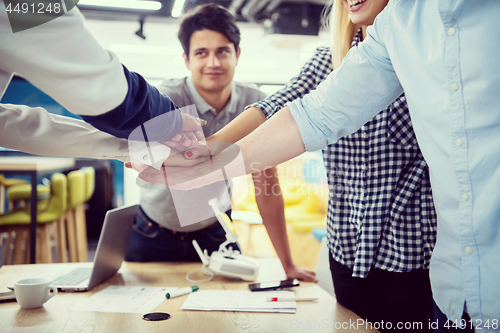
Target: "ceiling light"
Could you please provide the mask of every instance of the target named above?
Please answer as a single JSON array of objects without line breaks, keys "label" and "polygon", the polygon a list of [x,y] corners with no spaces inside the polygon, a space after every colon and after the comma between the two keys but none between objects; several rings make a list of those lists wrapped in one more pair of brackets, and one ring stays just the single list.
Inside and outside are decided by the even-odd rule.
[{"label": "ceiling light", "polygon": [[158,10],[162,8],[162,4],[160,2],[154,1],[127,0],[126,0],[80,0],[78,3],[79,6],[85,6],[104,7],[118,9],[136,9],[143,10],[154,11]]},{"label": "ceiling light", "polygon": [[175,2],[171,12],[171,16],[175,18],[179,17],[182,12],[184,6],[185,0],[175,0]]}]

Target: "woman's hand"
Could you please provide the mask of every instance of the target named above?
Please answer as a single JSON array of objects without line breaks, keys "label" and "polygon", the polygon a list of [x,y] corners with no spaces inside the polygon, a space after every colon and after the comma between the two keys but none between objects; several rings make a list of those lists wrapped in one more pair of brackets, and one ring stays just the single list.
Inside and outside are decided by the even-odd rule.
[{"label": "woman's hand", "polygon": [[203,132],[201,128],[206,125],[206,121],[202,119],[194,117],[186,113],[181,113],[183,121],[183,125],[180,133],[175,136],[170,140],[163,143],[169,147],[180,151],[184,151],[191,148],[198,147],[200,142],[204,142],[205,138]]},{"label": "woman's hand", "polygon": [[207,156],[199,156],[193,159],[184,159],[185,154],[177,153],[170,156],[159,170],[141,163],[127,163],[125,166],[133,169],[139,172],[139,177],[145,181],[151,183],[159,183],[177,189],[184,190],[201,187],[219,181],[223,181],[227,178],[232,178],[245,175],[246,173],[245,166],[238,146],[233,144],[225,143],[218,143],[214,146],[221,145],[216,149],[221,152],[210,159],[207,148],[206,152]]}]

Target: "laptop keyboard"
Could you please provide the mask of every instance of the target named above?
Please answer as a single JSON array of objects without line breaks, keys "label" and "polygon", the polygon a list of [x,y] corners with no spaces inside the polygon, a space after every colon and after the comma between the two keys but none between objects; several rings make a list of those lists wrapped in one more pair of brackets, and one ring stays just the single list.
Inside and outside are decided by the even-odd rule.
[{"label": "laptop keyboard", "polygon": [[92,271],[92,268],[78,268],[68,273],[57,278],[53,281],[53,284],[57,286],[74,286],[78,285],[87,279],[89,279]]}]

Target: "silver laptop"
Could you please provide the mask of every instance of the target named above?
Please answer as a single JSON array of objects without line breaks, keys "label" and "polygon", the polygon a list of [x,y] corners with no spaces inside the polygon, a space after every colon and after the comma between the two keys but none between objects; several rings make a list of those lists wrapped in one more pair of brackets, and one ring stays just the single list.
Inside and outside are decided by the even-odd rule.
[{"label": "silver laptop", "polygon": [[106,213],[92,268],[78,268],[55,279],[53,283],[61,291],[69,292],[82,291],[87,291],[110,278],[119,270],[123,261],[128,244],[132,227],[138,207],[136,204],[132,206],[122,207],[110,210]]}]

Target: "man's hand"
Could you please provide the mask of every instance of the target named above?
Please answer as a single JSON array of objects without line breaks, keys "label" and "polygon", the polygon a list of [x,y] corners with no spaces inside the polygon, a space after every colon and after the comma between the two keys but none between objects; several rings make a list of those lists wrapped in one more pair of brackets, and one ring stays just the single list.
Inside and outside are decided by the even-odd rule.
[{"label": "man's hand", "polygon": [[184,151],[191,148],[198,147],[200,141],[204,141],[205,139],[203,132],[201,128],[206,125],[206,121],[202,119],[194,117],[186,113],[182,113],[183,125],[180,133],[175,136],[169,141],[165,142],[164,144],[179,151]]},{"label": "man's hand", "polygon": [[312,282],[317,283],[318,281],[316,278],[316,273],[313,271],[297,266],[294,264],[286,269],[285,270],[288,279],[296,278],[305,282]]},{"label": "man's hand", "polygon": [[[184,157],[185,153],[179,152],[172,149],[170,156],[163,162],[163,166],[168,167],[190,167],[204,162],[208,160],[209,158],[208,154],[204,156],[203,155],[195,158],[187,159]],[[140,167],[137,163],[125,162],[125,167],[133,169],[137,171],[141,171],[145,169]]]},{"label": "man's hand", "polygon": [[210,161],[206,161],[191,167],[179,167],[181,166],[167,167],[163,166],[158,170],[145,164],[127,162],[124,167],[131,168],[139,173],[138,177],[147,182],[161,184],[180,190],[187,190],[197,188],[219,181],[224,181],[225,179],[220,172],[213,174]]}]

